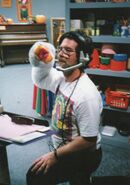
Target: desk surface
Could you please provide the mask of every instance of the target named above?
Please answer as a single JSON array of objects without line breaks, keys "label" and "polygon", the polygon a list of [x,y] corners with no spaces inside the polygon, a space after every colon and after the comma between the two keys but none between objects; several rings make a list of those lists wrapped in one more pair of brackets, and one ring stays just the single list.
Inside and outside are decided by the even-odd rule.
[{"label": "desk surface", "polygon": [[0,173],[2,176],[0,175],[0,183],[4,183],[12,185],[26,185],[26,175],[27,171],[32,164],[35,159],[44,154],[50,151],[49,147],[50,135],[53,133],[49,132],[48,133],[45,137],[39,138],[24,144],[19,144],[13,143],[5,145],[7,144],[3,144],[2,146],[3,141],[0,141],[1,148],[0,146],[1,151],[3,150],[1,157],[3,157],[2,161],[4,161],[3,167],[2,165],[0,169]]},{"label": "desk surface", "polygon": [[[50,151],[49,149],[49,145],[50,137],[46,137],[44,138],[38,139],[23,145],[12,144],[7,146],[8,161],[9,170],[11,173],[10,172],[10,177],[11,185],[26,185],[26,174],[29,168],[32,164],[34,160],[35,160],[42,155]],[[24,166],[23,164],[24,162]]]},{"label": "desk surface", "polygon": [[[30,165],[31,167],[31,162],[36,158],[38,154],[41,155],[46,152],[49,151],[48,148],[47,141],[52,132],[51,130],[50,130],[46,132],[46,135],[39,137],[41,138],[36,138],[32,140],[25,143],[17,143],[7,139],[0,138],[0,162],[1,160],[0,167],[0,183],[10,185],[18,184],[21,185],[26,184],[26,173],[29,167]],[[34,123],[41,127],[41,125],[44,126],[48,126],[49,124],[50,123],[46,120],[39,120],[34,118]],[[4,112],[4,114],[7,114],[12,117],[18,115],[16,114]],[[32,159],[30,163],[27,163],[31,160],[29,159]],[[43,148],[40,146],[44,145]],[[24,154],[22,153],[25,152]],[[38,145],[38,149],[37,147]],[[20,183],[19,181],[20,179]]]}]

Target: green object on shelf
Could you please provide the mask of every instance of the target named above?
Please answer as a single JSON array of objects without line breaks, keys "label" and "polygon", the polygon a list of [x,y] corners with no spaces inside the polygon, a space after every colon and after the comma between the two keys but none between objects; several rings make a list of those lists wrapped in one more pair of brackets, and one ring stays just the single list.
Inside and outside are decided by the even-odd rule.
[{"label": "green object on shelf", "polygon": [[101,64],[107,65],[110,64],[110,59],[111,58],[107,57],[100,56],[100,60]]}]

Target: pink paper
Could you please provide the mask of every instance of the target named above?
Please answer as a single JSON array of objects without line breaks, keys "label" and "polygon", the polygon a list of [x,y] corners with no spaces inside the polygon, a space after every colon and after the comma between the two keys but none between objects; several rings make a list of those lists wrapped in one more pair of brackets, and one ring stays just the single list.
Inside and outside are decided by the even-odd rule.
[{"label": "pink paper", "polygon": [[10,140],[19,136],[29,133],[42,129],[45,126],[35,125],[20,125],[15,123],[11,121],[11,118],[7,115],[0,115],[0,137],[6,139],[10,139]]}]

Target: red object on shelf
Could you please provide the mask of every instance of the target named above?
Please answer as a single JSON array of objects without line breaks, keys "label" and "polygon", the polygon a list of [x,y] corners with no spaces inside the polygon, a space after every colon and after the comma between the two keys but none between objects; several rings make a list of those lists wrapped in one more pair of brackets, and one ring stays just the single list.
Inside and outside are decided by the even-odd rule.
[{"label": "red object on shelf", "polygon": [[105,93],[106,97],[106,104],[112,107],[124,109],[127,109],[129,104],[129,101],[130,97],[127,93],[119,91],[113,91],[109,89],[111,88],[108,88]]},{"label": "red object on shelf", "polygon": [[112,59],[111,61],[110,68],[111,70],[115,71],[119,71],[126,70],[126,68],[127,62],[125,61],[117,61]]},{"label": "red object on shelf", "polygon": [[101,62],[99,68],[103,70],[107,70],[110,69],[110,64],[105,65],[107,64],[101,64]]},{"label": "red object on shelf", "polygon": [[88,63],[89,68],[98,68],[100,63],[98,50],[96,49],[94,49],[92,55],[91,54],[92,59],[89,64]]}]

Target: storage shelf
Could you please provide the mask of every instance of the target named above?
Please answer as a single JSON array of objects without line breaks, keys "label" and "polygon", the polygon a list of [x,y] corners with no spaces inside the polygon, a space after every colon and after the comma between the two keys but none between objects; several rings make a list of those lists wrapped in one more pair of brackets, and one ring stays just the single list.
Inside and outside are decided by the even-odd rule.
[{"label": "storage shelf", "polygon": [[126,37],[117,36],[107,35],[100,35],[98,36],[92,36],[93,42],[98,43],[113,43],[126,44],[130,44],[130,36]]},{"label": "storage shelf", "polygon": [[87,3],[69,3],[70,10],[71,9],[91,9],[95,8],[93,9],[97,8],[101,9],[102,8],[115,8],[113,9],[118,8],[130,8],[130,2],[117,3],[109,2],[95,2],[97,3],[93,2],[87,2],[89,3],[85,2]]},{"label": "storage shelf", "polygon": [[110,110],[119,112],[130,113],[130,107],[129,105],[128,109],[120,109],[108,106],[104,106],[103,109],[106,110]]},{"label": "storage shelf", "polygon": [[118,77],[123,78],[129,78],[130,80],[130,72],[128,71],[117,71],[107,70],[95,69],[89,68],[84,71],[88,74],[94,75],[105,76],[116,77],[120,78]]}]

